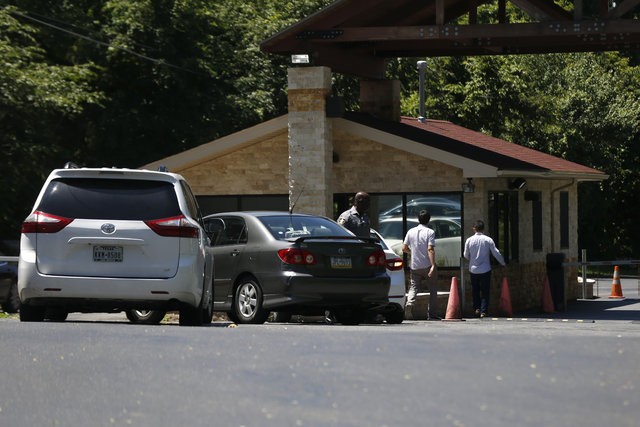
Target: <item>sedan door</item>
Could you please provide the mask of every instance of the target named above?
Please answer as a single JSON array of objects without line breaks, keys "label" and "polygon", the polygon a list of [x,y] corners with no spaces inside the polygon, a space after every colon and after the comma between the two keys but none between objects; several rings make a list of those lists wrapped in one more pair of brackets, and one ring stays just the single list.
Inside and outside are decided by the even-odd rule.
[{"label": "sedan door", "polygon": [[241,259],[247,243],[247,236],[246,225],[244,219],[240,217],[211,217],[205,219],[205,227],[210,238],[213,252],[215,265],[214,272],[214,299],[216,303],[232,302],[233,292],[233,283],[235,279],[239,260]]}]

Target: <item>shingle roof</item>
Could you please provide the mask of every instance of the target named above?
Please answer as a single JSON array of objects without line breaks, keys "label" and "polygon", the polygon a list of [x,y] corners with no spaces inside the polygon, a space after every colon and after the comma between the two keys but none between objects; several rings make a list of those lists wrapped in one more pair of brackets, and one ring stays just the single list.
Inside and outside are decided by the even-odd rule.
[{"label": "shingle roof", "polygon": [[[344,123],[352,123],[364,129],[371,129],[379,131],[379,142],[388,143],[390,139],[401,140],[427,149],[421,150],[421,155],[441,161],[447,161],[455,157],[457,162],[454,166],[465,168],[470,163],[487,165],[489,173],[481,176],[497,176],[496,171],[503,176],[516,176],[565,177],[583,180],[605,180],[608,176],[604,173],[592,168],[569,161],[459,126],[447,121],[427,119],[423,124],[415,118],[402,117],[400,122],[381,120],[368,114],[357,112],[346,112],[343,117]],[[288,115],[284,115],[274,119],[199,146],[148,164],[142,168],[155,169],[160,165],[165,165],[172,170],[179,171],[203,162],[220,154],[238,149],[250,142],[259,140],[268,136],[287,132]],[[469,172],[464,175],[468,177],[480,176]],[[405,145],[402,149],[412,149]],[[478,170],[470,167],[469,171]]]},{"label": "shingle roof", "polygon": [[421,123],[417,118],[402,117],[400,122],[384,121],[364,113],[346,113],[344,118],[406,139],[492,166],[502,171],[516,171],[528,172],[535,174],[559,174],[578,175],[598,180],[606,179],[608,175],[598,170],[526,147],[465,128],[447,121],[428,119]]}]

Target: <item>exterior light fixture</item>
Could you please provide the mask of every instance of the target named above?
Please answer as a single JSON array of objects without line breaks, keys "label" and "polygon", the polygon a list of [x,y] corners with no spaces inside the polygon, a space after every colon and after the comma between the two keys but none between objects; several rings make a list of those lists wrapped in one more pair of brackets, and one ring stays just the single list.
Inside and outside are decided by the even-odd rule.
[{"label": "exterior light fixture", "polygon": [[307,54],[292,54],[291,57],[291,62],[294,64],[309,64],[309,55]]},{"label": "exterior light fixture", "polygon": [[467,182],[462,184],[462,191],[465,193],[473,193],[475,190],[475,185],[472,180],[472,178],[467,178]]},{"label": "exterior light fixture", "polygon": [[521,190],[525,188],[527,184],[527,181],[523,178],[515,178],[515,179],[511,181],[508,185],[509,189],[514,189]]}]

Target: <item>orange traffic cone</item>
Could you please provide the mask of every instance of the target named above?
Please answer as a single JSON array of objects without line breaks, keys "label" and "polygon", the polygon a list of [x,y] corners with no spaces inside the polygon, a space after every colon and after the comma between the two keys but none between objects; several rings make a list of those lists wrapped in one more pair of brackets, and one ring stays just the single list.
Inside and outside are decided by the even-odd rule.
[{"label": "orange traffic cone", "polygon": [[543,285],[542,304],[542,311],[546,313],[555,313],[554,305],[551,294],[550,286],[548,276],[545,276],[544,287]]},{"label": "orange traffic cone", "polygon": [[513,312],[508,284],[506,276],[503,279],[500,298],[499,301],[499,308],[503,313],[509,317],[513,317]]},{"label": "orange traffic cone", "polygon": [[615,265],[614,270],[613,279],[610,298],[624,298],[622,292],[619,274],[619,267]]},{"label": "orange traffic cone", "polygon": [[460,300],[458,290],[458,285],[456,277],[452,277],[450,292],[444,321],[458,321],[462,320],[460,305]]}]

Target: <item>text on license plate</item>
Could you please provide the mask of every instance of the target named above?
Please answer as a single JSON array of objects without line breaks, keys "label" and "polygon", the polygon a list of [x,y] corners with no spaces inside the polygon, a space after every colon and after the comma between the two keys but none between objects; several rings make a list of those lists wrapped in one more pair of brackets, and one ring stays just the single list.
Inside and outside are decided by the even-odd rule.
[{"label": "text on license plate", "polygon": [[334,268],[347,269],[352,268],[351,258],[349,257],[331,257],[331,267]]},{"label": "text on license plate", "polygon": [[93,262],[123,262],[123,246],[93,246]]}]

